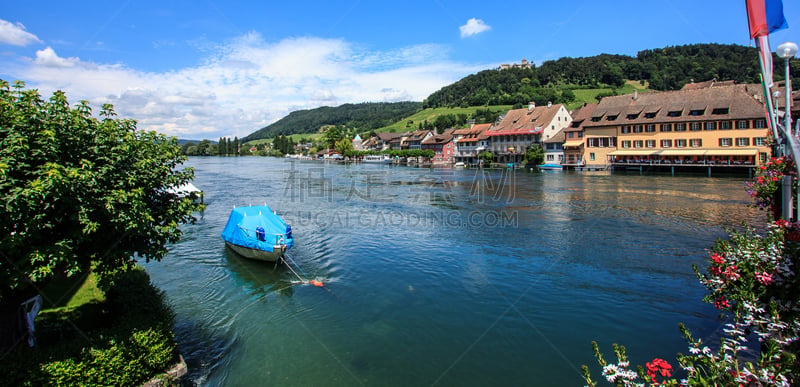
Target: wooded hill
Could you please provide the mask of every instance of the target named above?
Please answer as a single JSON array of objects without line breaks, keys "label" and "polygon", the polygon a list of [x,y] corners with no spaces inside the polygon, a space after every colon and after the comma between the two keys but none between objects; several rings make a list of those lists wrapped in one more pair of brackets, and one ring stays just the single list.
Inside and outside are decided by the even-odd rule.
[{"label": "wooded hill", "polygon": [[[528,68],[490,69],[470,75],[433,93],[422,102],[376,103],[349,104],[293,112],[286,117],[247,136],[243,141],[272,137],[279,134],[312,133],[327,125],[340,125],[366,132],[390,125],[411,115],[423,108],[491,106],[500,105],[523,106],[532,101],[540,105],[548,103],[568,103],[581,100],[575,96],[591,89],[606,89],[608,94],[623,93],[626,80],[640,81],[651,90],[675,90],[692,81],[733,80],[739,83],[758,83],[760,72],[756,49],[738,45],[708,44],[695,44],[639,51],[636,57],[604,54],[582,58],[564,58],[544,62],[541,66]],[[783,61],[774,55],[775,81],[783,79]],[[800,76],[800,61],[793,60],[792,76]]]},{"label": "wooded hill", "polygon": [[348,127],[357,128],[361,131],[368,131],[392,124],[419,111],[422,107],[421,102],[399,102],[395,103],[370,103],[344,104],[337,107],[320,107],[315,109],[294,111],[282,119],[255,132],[243,138],[241,142],[273,137],[277,135],[287,135],[299,133],[313,133],[318,131],[321,127],[331,125],[341,125]]}]

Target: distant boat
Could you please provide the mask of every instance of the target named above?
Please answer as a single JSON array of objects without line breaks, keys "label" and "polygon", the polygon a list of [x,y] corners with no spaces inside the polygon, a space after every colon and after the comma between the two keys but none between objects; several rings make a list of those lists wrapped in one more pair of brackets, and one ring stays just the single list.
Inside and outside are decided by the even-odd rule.
[{"label": "distant boat", "polygon": [[364,164],[365,163],[381,163],[388,164],[392,162],[392,159],[387,155],[366,155],[363,159]]},{"label": "distant boat", "polygon": [[457,162],[453,165],[457,168],[461,168],[465,167],[465,163],[463,162]]},{"label": "distant boat", "polygon": [[271,262],[275,262],[285,254],[293,245],[292,228],[280,217],[266,206],[253,206],[234,208],[221,235],[227,246],[237,253],[247,258]]},{"label": "distant boat", "polygon": [[561,170],[563,169],[562,165],[556,164],[542,164],[536,166],[541,170]]}]

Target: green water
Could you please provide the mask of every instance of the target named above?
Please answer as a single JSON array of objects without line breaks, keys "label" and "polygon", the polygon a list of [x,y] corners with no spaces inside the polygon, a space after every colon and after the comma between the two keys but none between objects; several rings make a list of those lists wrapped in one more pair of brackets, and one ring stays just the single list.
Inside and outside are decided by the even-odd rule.
[{"label": "green water", "polygon": [[[196,167],[195,185],[204,190],[208,207],[197,224],[185,227],[185,237],[162,262],[146,265],[155,283],[166,291],[178,315],[176,330],[180,348],[190,368],[189,380],[200,385],[343,385],[583,385],[579,366],[589,364],[596,378],[601,377],[589,344],[596,339],[611,358],[611,342],[625,344],[634,363],[643,363],[657,357],[674,360],[675,353],[688,351],[676,325],[684,321],[697,337],[714,340],[720,327],[714,307],[699,302],[704,293],[690,267],[703,262],[714,239],[725,235],[722,227],[760,220],[762,214],[749,207],[742,179],[651,176],[428,169],[374,165],[344,165],[250,157],[246,158],[192,158],[188,164]],[[226,250],[219,236],[232,206],[268,204],[294,226],[295,246],[289,253],[305,277],[324,281],[325,288],[293,284],[294,275],[283,267],[245,260]]]}]

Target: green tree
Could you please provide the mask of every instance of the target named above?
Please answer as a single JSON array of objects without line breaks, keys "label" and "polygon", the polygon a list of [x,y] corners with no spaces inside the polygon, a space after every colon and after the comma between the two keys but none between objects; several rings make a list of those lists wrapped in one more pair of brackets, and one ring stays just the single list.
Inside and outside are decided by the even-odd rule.
[{"label": "green tree", "polygon": [[103,106],[98,119],[93,117],[88,102],[82,101],[71,109],[64,93],[58,90],[47,102],[34,90],[25,90],[23,82],[16,82],[12,89],[6,81],[0,80],[0,204],[0,311],[0,348],[16,343],[21,332],[16,328],[19,305],[56,277],[71,277],[92,270],[101,275],[132,267],[136,259],[159,260],[167,253],[166,244],[178,241],[182,235],[178,225],[195,220],[192,213],[200,208],[191,198],[178,195],[169,189],[193,180],[192,168],[180,168],[184,160],[176,139],[152,132],[137,130],[135,120],[117,118],[110,103]]},{"label": "green tree", "polygon": [[526,150],[524,159],[522,165],[539,165],[543,163],[545,158],[544,151],[543,147],[538,144],[533,144]]},{"label": "green tree", "polygon": [[485,151],[481,151],[477,156],[482,162],[485,165],[490,165],[493,161],[493,155],[491,152]]},{"label": "green tree", "polygon": [[338,152],[343,155],[347,152],[353,150],[353,146],[351,140],[347,138],[343,138],[341,139],[335,143],[334,149]]},{"label": "green tree", "polygon": [[343,134],[341,129],[337,126],[332,126],[327,129],[323,136],[323,139],[326,145],[330,148],[334,148],[336,143],[344,138],[344,134]]}]

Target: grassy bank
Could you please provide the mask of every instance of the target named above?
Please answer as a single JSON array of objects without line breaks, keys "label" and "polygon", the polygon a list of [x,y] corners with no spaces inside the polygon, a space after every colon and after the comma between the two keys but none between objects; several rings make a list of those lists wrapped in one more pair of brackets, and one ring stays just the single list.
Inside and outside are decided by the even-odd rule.
[{"label": "grassy bank", "polygon": [[[163,293],[152,285],[146,272],[142,268],[101,278],[92,274],[76,281],[55,283],[43,292],[43,298],[48,298],[47,308],[40,313],[36,320],[37,347],[20,346],[0,359],[0,377],[5,385],[46,385],[133,386],[140,385],[167,369],[177,359],[172,328],[175,315],[165,301]],[[69,297],[57,297],[62,293]]]}]

